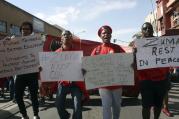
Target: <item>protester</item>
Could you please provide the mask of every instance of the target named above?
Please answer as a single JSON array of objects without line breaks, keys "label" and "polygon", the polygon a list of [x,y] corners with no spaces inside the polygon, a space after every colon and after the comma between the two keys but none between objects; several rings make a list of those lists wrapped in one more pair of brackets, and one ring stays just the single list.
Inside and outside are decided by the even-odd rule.
[{"label": "protester", "polygon": [[[40,119],[39,115],[38,114],[39,110],[38,95],[37,97],[38,93],[38,72],[34,73],[33,73],[18,75],[16,76],[15,89],[15,95],[16,101],[18,105],[21,115],[22,113],[22,118],[20,119],[29,119],[23,99],[23,97],[26,86],[28,86],[28,88],[30,92],[32,104],[34,114],[34,118],[32,119]],[[28,36],[32,34],[33,30],[33,28],[32,23],[28,22],[23,22],[20,28],[20,33],[21,31],[22,36]]]},{"label": "protester", "polygon": [[[56,99],[56,105],[58,113],[61,119],[69,119],[70,117],[70,113],[67,112],[65,108],[66,97],[68,93],[71,93],[74,105],[73,107],[74,107],[73,111],[73,115],[72,119],[82,119],[82,97],[83,93],[85,93],[85,87],[84,82],[80,81],[72,81],[74,82],[68,81],[60,81],[58,87],[58,89]],[[55,51],[57,52],[72,51],[77,51],[80,49],[75,49],[72,42],[73,38],[71,32],[67,30],[66,30],[62,32],[62,38],[61,36],[62,43],[62,47]]]},{"label": "protester", "polygon": [[171,112],[169,111],[168,102],[169,99],[168,94],[168,90],[164,98],[163,103],[163,107],[162,111],[166,116],[171,117],[173,116]]},{"label": "protester", "polygon": [[[55,94],[57,90],[57,82],[41,82],[41,79],[40,82],[40,102],[39,100],[40,104],[45,104],[46,97],[50,98],[48,99],[51,100],[53,99],[53,94]],[[60,48],[61,44],[60,40],[56,39],[55,39],[51,41],[50,46],[48,52],[52,52],[55,51]]]},{"label": "protester", "polygon": [[0,90],[1,88],[0,92],[0,96],[3,98],[5,98],[4,90],[5,86],[5,81],[6,83],[7,79],[5,76],[4,78],[0,78]]},{"label": "protester", "polygon": [[59,40],[55,39],[53,40],[52,40],[50,44],[50,49],[49,47],[50,51],[55,51],[61,47],[61,42]]},{"label": "protester", "polygon": [[39,100],[40,104],[44,105],[42,104],[45,104],[46,97],[48,97],[49,100],[53,100],[53,94],[55,94],[57,90],[57,82],[41,82],[40,89],[40,102]]},{"label": "protester", "polygon": [[168,103],[169,99],[168,95],[170,88],[171,90],[171,80],[173,80],[174,75],[173,74],[174,68],[171,67],[167,75],[168,83],[168,89],[164,98],[163,103],[163,107],[162,111],[166,116],[171,117],[173,116],[171,112],[170,113]]},{"label": "protester", "polygon": [[174,81],[179,81],[179,67],[175,68],[174,69],[175,80],[172,81],[176,82]]},{"label": "protester", "polygon": [[10,95],[10,101],[11,99],[14,103],[15,101],[15,89],[14,82],[14,78],[15,77],[12,76],[8,77],[8,84]]},{"label": "protester", "polygon": [[[138,78],[140,82],[140,88],[142,99],[142,115],[143,119],[150,119],[150,113],[151,107],[153,107],[154,115],[154,119],[159,119],[159,118],[161,111],[164,97],[167,91],[167,83],[168,83],[166,79],[167,79],[168,68],[150,68],[152,69],[148,69],[138,70]],[[142,34],[142,38],[145,38],[154,37],[153,34],[153,29],[152,25],[148,22],[146,22],[142,25],[141,30]],[[138,51],[136,50],[135,50],[136,52]]]},{"label": "protester", "polygon": [[[101,97],[103,109],[103,119],[112,119],[113,116],[113,119],[119,119],[120,115],[121,99],[122,91],[122,87],[118,85],[114,86],[111,86],[99,88],[99,93]],[[92,51],[91,56],[98,55],[102,55],[112,53],[123,53],[124,51],[120,46],[110,43],[111,39],[112,30],[110,26],[105,25],[105,26],[100,27],[100,29],[98,31],[98,36],[102,39],[103,43],[102,44],[98,46]],[[111,113],[111,109],[112,107],[112,111]]]}]

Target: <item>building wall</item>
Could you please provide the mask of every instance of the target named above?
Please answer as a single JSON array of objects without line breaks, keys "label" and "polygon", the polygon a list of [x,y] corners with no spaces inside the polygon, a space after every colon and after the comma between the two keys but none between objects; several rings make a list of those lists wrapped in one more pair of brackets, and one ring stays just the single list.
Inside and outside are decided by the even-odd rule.
[{"label": "building wall", "polygon": [[0,38],[5,37],[3,36],[11,35],[10,32],[11,27],[14,25],[18,27],[20,27],[21,23],[24,21],[29,21],[33,23],[34,21],[34,19],[36,19],[42,23],[44,30],[43,29],[42,33],[47,34],[53,35],[55,36],[59,36],[61,34],[62,30],[63,29],[60,29],[52,25],[51,25],[40,19],[19,8],[3,0],[0,0],[0,21],[6,22],[7,28],[6,32],[4,33],[5,32],[0,32]]},{"label": "building wall", "polygon": [[150,22],[152,25],[154,30],[154,34],[155,36],[159,36],[160,35],[158,31],[157,17],[157,9],[155,9],[154,12],[149,13],[145,19],[145,22]]},{"label": "building wall", "polygon": [[179,0],[158,0],[156,1],[157,5],[157,11],[158,25],[158,29],[160,33],[161,31],[161,35],[166,35],[168,32],[169,34],[168,30],[172,30],[179,29]]}]

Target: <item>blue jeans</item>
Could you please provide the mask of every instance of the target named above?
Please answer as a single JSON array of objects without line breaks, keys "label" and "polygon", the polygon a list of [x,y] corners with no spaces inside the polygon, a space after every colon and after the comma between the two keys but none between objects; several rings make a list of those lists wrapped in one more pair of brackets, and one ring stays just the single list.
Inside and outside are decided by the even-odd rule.
[{"label": "blue jeans", "polygon": [[81,102],[82,96],[82,92],[78,87],[74,85],[68,86],[62,86],[61,83],[58,87],[57,95],[56,100],[56,105],[58,113],[61,119],[68,119],[69,117],[69,113],[66,111],[65,106],[66,97],[68,93],[71,93],[73,101],[74,106],[73,109],[73,118],[71,119],[82,119],[82,107]]}]

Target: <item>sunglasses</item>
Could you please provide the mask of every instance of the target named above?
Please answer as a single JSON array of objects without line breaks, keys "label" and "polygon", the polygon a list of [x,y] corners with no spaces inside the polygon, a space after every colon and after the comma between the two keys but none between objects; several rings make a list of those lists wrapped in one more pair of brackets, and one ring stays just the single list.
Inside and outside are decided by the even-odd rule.
[{"label": "sunglasses", "polygon": [[149,27],[143,27],[142,30],[148,30],[146,29],[152,30],[152,27],[148,26]]},{"label": "sunglasses", "polygon": [[29,28],[22,28],[22,30],[32,30]]}]

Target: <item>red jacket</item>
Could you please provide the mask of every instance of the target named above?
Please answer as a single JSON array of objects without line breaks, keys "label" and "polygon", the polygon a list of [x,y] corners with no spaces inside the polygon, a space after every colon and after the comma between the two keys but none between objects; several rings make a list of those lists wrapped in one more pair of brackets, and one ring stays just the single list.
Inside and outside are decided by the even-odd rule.
[{"label": "red jacket", "polygon": [[[104,54],[115,53],[124,53],[125,51],[118,45],[110,43],[104,43],[102,44],[97,47],[92,51],[91,56]],[[121,86],[117,85],[115,86],[111,86],[103,87],[101,88],[106,88],[110,90],[117,89],[117,88],[121,88]]]}]

